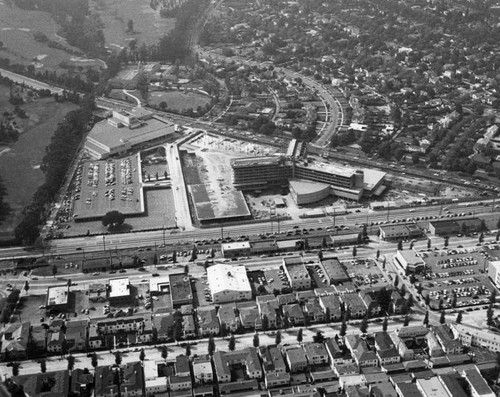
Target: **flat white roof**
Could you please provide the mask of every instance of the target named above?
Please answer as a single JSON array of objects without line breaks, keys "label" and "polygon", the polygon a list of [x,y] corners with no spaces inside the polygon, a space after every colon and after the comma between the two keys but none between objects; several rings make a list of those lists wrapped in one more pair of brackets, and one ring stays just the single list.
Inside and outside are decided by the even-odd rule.
[{"label": "flat white roof", "polygon": [[128,277],[126,278],[122,278],[110,279],[109,282],[110,289],[109,293],[109,297],[111,298],[115,298],[119,297],[128,296],[130,295],[130,282]]},{"label": "flat white roof", "polygon": [[248,241],[242,241],[244,242],[239,242],[223,243],[221,248],[222,248],[223,251],[227,251],[245,249],[250,249],[251,247],[250,242]]},{"label": "flat white roof", "polygon": [[68,285],[63,285],[57,286],[48,287],[47,292],[47,306],[62,305],[67,304],[68,300],[69,289]]},{"label": "flat white roof", "polygon": [[219,293],[225,291],[240,291],[244,292],[247,291],[251,292],[251,287],[247,275],[245,266],[237,266],[222,264],[218,264],[207,268],[207,278],[212,294]]},{"label": "flat white roof", "polygon": [[418,387],[425,397],[443,397],[449,395],[446,390],[437,377],[434,377],[429,379],[417,379],[416,383]]}]

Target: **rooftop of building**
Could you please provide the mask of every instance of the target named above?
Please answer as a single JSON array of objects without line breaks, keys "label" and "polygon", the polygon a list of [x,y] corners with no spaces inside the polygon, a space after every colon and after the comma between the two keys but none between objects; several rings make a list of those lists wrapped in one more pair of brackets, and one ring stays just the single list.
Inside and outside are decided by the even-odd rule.
[{"label": "rooftop of building", "polygon": [[193,299],[191,284],[190,280],[188,275],[184,273],[179,273],[175,274],[170,274],[169,276],[170,286],[170,290],[172,302],[184,301]]},{"label": "rooftop of building", "polygon": [[224,291],[229,291],[250,292],[252,291],[250,283],[247,275],[245,266],[236,266],[224,264],[218,264],[207,268],[207,278],[212,294],[220,293]]},{"label": "rooftop of building", "polygon": [[47,306],[53,306],[64,305],[68,303],[69,290],[69,286],[66,284],[59,286],[52,286],[47,288]]},{"label": "rooftop of building", "polygon": [[494,395],[491,389],[477,368],[465,370],[464,375],[467,380],[473,389],[473,395]]},{"label": "rooftop of building", "polygon": [[422,390],[426,397],[441,397],[449,395],[446,390],[437,377],[431,377],[433,378],[425,379],[421,378],[416,380],[417,387]]},{"label": "rooftop of building", "polygon": [[275,156],[258,156],[254,157],[235,158],[231,159],[231,166],[234,168],[258,166],[282,165],[285,161],[283,157]]},{"label": "rooftop of building", "polygon": [[123,297],[130,296],[130,281],[128,277],[123,278],[109,279],[109,298],[118,298]]},{"label": "rooftop of building", "polygon": [[303,262],[302,257],[295,257],[293,258],[283,258],[283,262],[287,271],[290,276],[292,280],[295,279],[305,279],[309,278],[309,274],[306,267]]},{"label": "rooftop of building", "polygon": [[347,166],[343,166],[335,164],[317,161],[310,160],[306,162],[308,163],[302,162],[298,162],[297,167],[300,167],[331,174],[342,177],[349,178],[353,177],[357,172],[362,173],[363,171],[352,168]]},{"label": "rooftop of building", "polygon": [[320,261],[328,278],[334,280],[338,280],[349,279],[349,277],[346,270],[340,261],[336,258],[324,258]]}]

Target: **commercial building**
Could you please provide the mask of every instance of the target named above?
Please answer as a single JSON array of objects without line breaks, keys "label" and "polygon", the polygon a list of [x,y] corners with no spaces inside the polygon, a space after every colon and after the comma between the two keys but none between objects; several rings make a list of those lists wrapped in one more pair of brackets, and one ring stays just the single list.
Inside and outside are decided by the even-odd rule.
[{"label": "commercial building", "polygon": [[500,334],[495,333],[479,328],[468,325],[455,323],[451,323],[450,326],[452,332],[455,338],[458,338],[463,345],[468,346],[484,347],[494,352],[500,352]]},{"label": "commercial building", "polygon": [[210,289],[212,297],[214,303],[219,303],[249,300],[252,298],[252,289],[247,275],[245,266],[235,266],[223,264],[218,264],[207,268],[207,279]]},{"label": "commercial building", "polygon": [[311,279],[306,267],[303,262],[303,258],[299,256],[300,257],[283,258],[283,265],[284,271],[293,290],[303,290],[311,288]]},{"label": "commercial building", "polygon": [[488,275],[494,284],[497,288],[500,288],[500,261],[489,261],[488,264]]},{"label": "commercial building", "polygon": [[324,270],[325,275],[328,279],[329,285],[336,285],[345,282],[350,281],[350,278],[345,268],[341,262],[336,258],[324,258],[321,260],[321,264]]},{"label": "commercial building", "polygon": [[224,258],[231,258],[241,256],[246,256],[251,255],[252,251],[252,247],[250,241],[245,241],[241,242],[221,243],[221,253]]},{"label": "commercial building", "polygon": [[394,263],[400,267],[405,271],[415,273],[413,272],[423,271],[425,268],[425,263],[418,253],[412,249],[410,250],[398,250],[394,258]]},{"label": "commercial building", "polygon": [[429,379],[417,379],[415,384],[424,397],[450,397],[446,390],[442,384],[437,377],[433,377]]},{"label": "commercial building", "polygon": [[170,293],[172,305],[175,308],[179,307],[186,304],[193,304],[193,294],[189,277],[186,273],[178,273],[169,275],[170,287]]},{"label": "commercial building", "polygon": [[423,231],[414,223],[410,223],[406,224],[384,225],[379,227],[380,234],[380,238],[384,240],[391,240],[398,239],[400,240],[412,238],[417,238],[423,235]]},{"label": "commercial building", "polygon": [[131,299],[130,282],[129,278],[118,278],[114,279],[110,279],[108,283],[108,299],[111,304],[124,304],[128,303]]},{"label": "commercial building", "polygon": [[465,377],[470,388],[471,395],[474,397],[495,397],[495,394],[488,385],[486,381],[477,368],[475,368],[462,371],[462,376]]},{"label": "commercial building", "polygon": [[112,117],[106,120],[96,123],[88,135],[84,147],[86,152],[93,158],[99,160],[115,155],[121,155],[133,149],[145,144],[152,144],[156,142],[161,142],[176,131],[177,127],[174,123],[155,115],[151,112],[141,108],[136,107],[129,111],[120,110],[120,111],[113,110]]},{"label": "commercial building", "polygon": [[358,201],[364,195],[370,196],[376,194],[380,194],[383,190],[382,184],[385,178],[386,173],[377,171],[357,169],[346,166],[342,166],[311,160],[306,160],[292,156],[264,156],[233,159],[231,163],[233,171],[233,183],[236,188],[248,190],[260,189],[273,186],[289,186],[291,194],[296,203],[300,205],[319,201],[330,195],[334,195],[351,200]]},{"label": "commercial building", "polygon": [[46,309],[49,310],[53,309],[62,311],[67,308],[69,293],[69,287],[66,283],[65,285],[56,286],[52,286],[47,288],[47,292]]}]

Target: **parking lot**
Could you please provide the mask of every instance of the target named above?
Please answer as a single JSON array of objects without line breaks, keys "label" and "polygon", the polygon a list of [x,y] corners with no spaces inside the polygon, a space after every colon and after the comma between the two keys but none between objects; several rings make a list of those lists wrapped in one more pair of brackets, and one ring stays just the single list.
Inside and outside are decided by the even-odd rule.
[{"label": "parking lot", "polygon": [[286,293],[290,290],[290,286],[287,279],[285,274],[284,274],[283,270],[279,269],[270,269],[264,271],[264,277],[267,283],[266,288],[269,293],[273,293],[278,290],[281,294]]},{"label": "parking lot", "polygon": [[486,253],[480,247],[466,248],[460,248],[448,250],[430,251],[421,253],[428,269],[424,277],[420,275],[416,277],[423,287],[422,296],[430,296],[430,305],[435,308],[447,308],[483,304],[487,304],[494,287],[488,277]]},{"label": "parking lot", "polygon": [[342,262],[345,267],[348,274],[355,286],[360,289],[375,287],[386,287],[392,284],[387,275],[383,273],[373,260],[369,259],[353,259],[355,260],[344,261]]}]

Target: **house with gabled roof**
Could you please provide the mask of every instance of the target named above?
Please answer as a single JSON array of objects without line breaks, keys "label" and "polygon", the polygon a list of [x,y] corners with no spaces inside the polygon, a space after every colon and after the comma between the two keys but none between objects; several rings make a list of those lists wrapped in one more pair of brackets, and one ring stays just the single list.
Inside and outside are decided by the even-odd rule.
[{"label": "house with gabled roof", "polygon": [[290,384],[290,374],[287,372],[285,363],[282,354],[275,344],[274,345],[260,347],[258,351],[262,361],[265,383],[267,388],[281,386]]},{"label": "house with gabled roof", "polygon": [[307,342],[302,344],[302,346],[306,354],[306,356],[310,365],[318,365],[327,364],[329,359],[328,355],[328,351],[323,343]]},{"label": "house with gabled roof", "polygon": [[239,330],[240,326],[240,321],[236,314],[236,305],[233,303],[229,303],[225,304],[220,304],[218,311],[218,316],[221,326],[225,327],[226,330],[233,333]]},{"label": "house with gabled roof", "polygon": [[310,323],[317,323],[324,322],[325,320],[325,314],[322,309],[318,301],[313,301],[315,302],[306,303],[303,310],[305,315],[307,316],[309,324]]},{"label": "house with gabled roof", "polygon": [[198,320],[199,332],[201,336],[218,335],[220,332],[220,324],[217,315],[215,307],[211,306],[205,307],[199,307],[197,310],[197,316]]},{"label": "house with gabled roof", "polygon": [[303,325],[305,324],[305,316],[300,305],[296,303],[292,304],[283,305],[282,308],[283,314],[285,318],[287,318],[290,323],[294,326]]},{"label": "house with gabled roof", "polygon": [[[336,295],[327,295],[319,297],[319,305],[323,310],[325,314],[325,318],[328,321],[337,321],[341,319],[342,315],[341,303],[340,298]],[[329,314],[329,320],[327,317]]]},{"label": "house with gabled roof", "polygon": [[3,332],[1,347],[1,355],[3,360],[7,356],[11,359],[23,359],[27,357],[27,347],[30,335],[31,322],[23,322],[21,323],[11,323],[7,324]]},{"label": "house with gabled roof", "polygon": [[365,340],[359,336],[350,334],[345,337],[345,344],[349,349],[356,363],[360,367],[364,367],[377,366],[378,360],[376,353],[370,350]]}]

